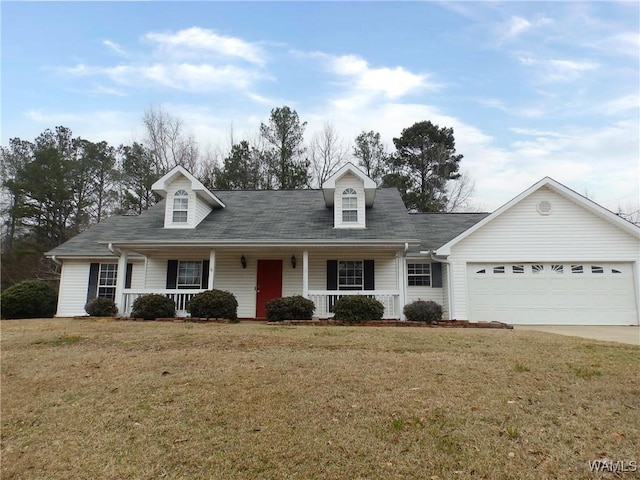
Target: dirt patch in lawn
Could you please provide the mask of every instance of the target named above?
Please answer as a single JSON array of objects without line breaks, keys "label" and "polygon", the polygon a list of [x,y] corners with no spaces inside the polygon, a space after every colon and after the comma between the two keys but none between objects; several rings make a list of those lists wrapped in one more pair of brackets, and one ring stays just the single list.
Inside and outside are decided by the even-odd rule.
[{"label": "dirt patch in lawn", "polygon": [[588,463],[603,458],[625,462],[640,461],[640,387],[637,376],[640,348],[519,330],[324,327],[142,322],[96,322],[89,320],[2,321],[1,408],[2,436],[2,478],[90,478],[359,479],[381,478],[532,479],[619,478],[613,474],[591,473]]}]

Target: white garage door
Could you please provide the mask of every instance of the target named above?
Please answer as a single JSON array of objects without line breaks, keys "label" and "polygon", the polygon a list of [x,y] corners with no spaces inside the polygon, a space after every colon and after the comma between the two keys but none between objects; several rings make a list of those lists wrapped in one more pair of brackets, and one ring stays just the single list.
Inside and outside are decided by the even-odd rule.
[{"label": "white garage door", "polygon": [[618,325],[638,325],[632,263],[596,263],[576,263],[468,264],[469,318],[473,321],[489,321],[494,320],[515,324]]}]

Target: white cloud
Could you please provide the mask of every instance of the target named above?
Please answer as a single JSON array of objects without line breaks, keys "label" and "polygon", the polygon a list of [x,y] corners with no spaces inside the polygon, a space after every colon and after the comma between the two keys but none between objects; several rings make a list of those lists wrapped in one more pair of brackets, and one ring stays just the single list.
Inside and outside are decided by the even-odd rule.
[{"label": "white cloud", "polygon": [[636,32],[620,32],[597,40],[591,44],[596,49],[609,53],[614,52],[620,54],[630,56],[637,60],[640,49],[640,34]]},{"label": "white cloud", "polygon": [[522,17],[512,16],[508,23],[508,27],[507,31],[505,35],[507,37],[511,37],[516,36],[521,33],[529,29],[533,25],[528,20]]},{"label": "white cloud", "polygon": [[77,76],[104,76],[123,86],[145,86],[154,85],[174,89],[193,92],[210,92],[226,88],[241,89],[249,88],[257,79],[265,77],[262,73],[232,65],[193,64],[184,62],[185,63],[158,63],[143,65],[128,64],[110,67],[92,66],[81,64],[60,71]]},{"label": "white cloud", "polygon": [[[258,79],[271,78],[262,68],[265,61],[265,54],[259,46],[235,37],[220,35],[211,30],[195,27],[167,33],[149,32],[142,38],[153,45],[152,51],[131,53],[112,40],[104,40],[102,44],[126,59],[115,65],[89,65],[82,63],[69,67],[59,68],[59,72],[72,76],[87,77],[105,77],[120,86],[139,87],[153,86],[192,92],[208,92],[228,89],[239,90],[250,89]],[[103,93],[107,95],[126,95],[119,89],[115,89],[108,85],[103,85],[97,89],[84,89],[92,94]]]},{"label": "white cloud", "polygon": [[391,67],[371,67],[367,61],[358,55],[348,55],[336,56],[319,52],[293,52],[300,55],[320,58],[325,61],[331,72],[344,79],[351,90],[351,94],[355,96],[381,96],[391,99],[397,99],[404,96],[427,89],[432,90],[438,89],[439,85],[429,81],[429,75],[425,73],[413,73],[401,66]]},{"label": "white cloud", "polygon": [[550,83],[557,82],[566,82],[575,80],[582,77],[586,73],[598,69],[600,65],[598,63],[590,61],[580,61],[564,59],[549,59],[541,60],[529,55],[520,55],[518,59],[520,63],[525,66],[537,69],[536,73],[539,80]]},{"label": "white cloud", "polygon": [[105,40],[101,43],[117,54],[121,56],[128,56],[127,52],[119,45],[116,43],[110,40]]},{"label": "white cloud", "polygon": [[235,37],[227,36],[218,34],[212,30],[196,27],[192,27],[172,33],[164,33],[152,32],[145,34],[144,38],[158,45],[164,53],[169,52],[174,55],[180,56],[192,53],[211,53],[242,60],[262,66],[265,62],[265,54],[259,46]]}]

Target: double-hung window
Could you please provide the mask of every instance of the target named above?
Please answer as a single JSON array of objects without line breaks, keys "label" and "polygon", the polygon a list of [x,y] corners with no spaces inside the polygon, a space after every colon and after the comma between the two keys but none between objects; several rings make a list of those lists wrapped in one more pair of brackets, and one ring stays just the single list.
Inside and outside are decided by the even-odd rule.
[{"label": "double-hung window", "polygon": [[409,263],[407,266],[408,286],[431,286],[431,267],[430,263]]},{"label": "double-hung window", "polygon": [[181,289],[197,289],[201,288],[202,280],[202,261],[178,261],[177,284],[177,288]]},{"label": "double-hung window", "polygon": [[117,264],[100,264],[98,279],[98,285],[97,296],[101,297],[109,298],[115,301],[117,276]]},{"label": "double-hung window", "polygon": [[338,261],[338,290],[364,290],[363,271],[363,261]]},{"label": "double-hung window", "polygon": [[357,192],[352,188],[348,188],[343,191],[342,198],[342,221],[346,223],[354,223],[358,222],[357,197]]},{"label": "double-hung window", "polygon": [[186,223],[188,220],[188,207],[189,199],[187,191],[183,190],[179,190],[174,194],[173,205],[173,218],[172,216],[173,223]]}]

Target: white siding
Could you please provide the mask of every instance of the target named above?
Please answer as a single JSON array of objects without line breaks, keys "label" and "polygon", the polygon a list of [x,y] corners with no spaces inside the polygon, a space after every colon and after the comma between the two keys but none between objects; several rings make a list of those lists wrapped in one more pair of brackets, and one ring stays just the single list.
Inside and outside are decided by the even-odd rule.
[{"label": "white siding", "polygon": [[[552,262],[613,262],[617,261],[636,262],[640,257],[640,242],[611,223],[595,215],[580,205],[548,188],[544,187],[522,200],[453,247],[449,259],[452,263],[454,316],[460,319],[468,318],[468,307],[467,262],[537,263]],[[549,201],[552,209],[550,215],[542,215],[536,210],[540,201]]]},{"label": "white siding", "polygon": [[[578,261],[598,258],[611,261],[632,260],[638,258],[640,250],[639,241],[607,221],[594,215],[581,206],[547,188],[541,188],[453,247],[451,253],[451,258],[463,258],[467,261],[491,261],[514,262],[524,261],[523,255],[534,261],[574,260]],[[553,211],[548,215],[538,214],[536,207],[539,202],[544,200],[549,201]]]},{"label": "white siding", "polygon": [[[167,195],[165,205],[165,228],[192,228],[195,226],[196,212],[196,195],[191,189],[191,183],[188,179],[181,175],[173,181],[167,190]],[[174,195],[179,190],[184,190],[188,192],[188,222],[173,224],[173,205]]]},{"label": "white siding", "polygon": [[63,262],[61,273],[57,312],[55,316],[64,317],[86,315],[84,308],[86,303],[90,264],[92,262],[84,261],[79,261],[67,260]]},{"label": "white siding", "polygon": [[[336,181],[334,197],[334,226],[337,228],[365,228],[366,224],[365,211],[366,213],[365,202],[364,184],[361,179],[350,173],[349,172]],[[358,223],[352,222],[342,223],[342,197],[343,191],[348,188],[353,188],[357,193],[357,201]]]},{"label": "white siding", "polygon": [[[443,316],[446,317],[448,310],[445,300],[445,289],[440,287],[424,286],[408,286],[408,275],[406,272],[404,281],[406,290],[406,305],[417,300],[434,301],[443,307]],[[406,258],[406,264],[413,263],[433,263],[424,258]],[[445,276],[446,264],[442,264],[442,281],[443,286],[446,285],[446,278]],[[408,268],[404,270],[408,273]]]},{"label": "white siding", "polygon": [[395,256],[395,252],[381,250],[368,252],[362,248],[357,250],[345,250],[333,253],[328,251],[324,252],[316,252],[310,251],[309,256],[309,290],[326,290],[327,284],[327,260],[341,260],[345,261],[356,260],[374,260],[375,277],[375,290],[399,290],[397,279],[397,266]]},{"label": "white siding", "polygon": [[[60,282],[58,304],[56,316],[60,317],[81,316],[88,315],[84,309],[87,300],[90,266],[91,263],[117,263],[116,259],[110,261],[104,260],[65,260],[62,266]],[[129,263],[132,263],[132,279],[131,288],[144,288],[144,265],[143,261],[137,259],[132,261],[130,258]]]},{"label": "white siding", "polygon": [[[257,258],[249,253],[237,252],[224,252],[216,251],[216,266],[214,284],[215,289],[225,290],[234,294],[238,302],[238,317],[243,318],[251,318],[255,317],[256,311],[256,292]],[[247,268],[243,270],[240,259],[243,254],[247,261]]]},{"label": "white siding", "polygon": [[201,199],[195,196],[195,217],[194,226],[197,226],[213,209],[205,202]]},{"label": "white siding", "polygon": [[[176,251],[165,251],[156,253],[147,259],[146,280],[146,284],[143,288],[150,289],[166,289],[167,264],[168,260],[197,261],[209,260],[209,249],[195,249],[185,253],[179,253]],[[218,261],[218,257],[216,257],[216,268]]]}]

